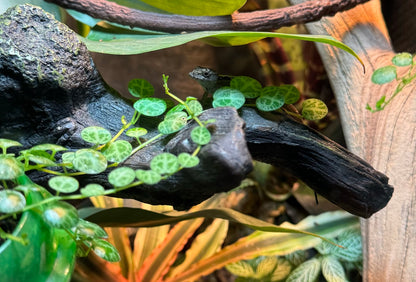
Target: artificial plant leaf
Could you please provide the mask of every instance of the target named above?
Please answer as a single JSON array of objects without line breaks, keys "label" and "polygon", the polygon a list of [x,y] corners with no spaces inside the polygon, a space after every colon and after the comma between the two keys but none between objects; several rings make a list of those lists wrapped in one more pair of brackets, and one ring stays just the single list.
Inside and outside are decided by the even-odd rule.
[{"label": "artificial plant leaf", "polygon": [[72,177],[68,176],[54,176],[48,180],[48,185],[53,189],[56,191],[64,193],[72,193],[78,190],[79,186],[79,184],[78,180]]},{"label": "artificial plant leaf", "polygon": [[85,196],[89,197],[102,195],[105,191],[105,189],[99,184],[92,183],[87,185],[83,188],[80,189],[80,193]]},{"label": "artificial plant leaf", "polygon": [[142,98],[134,103],[134,107],[139,113],[144,115],[147,116],[152,116],[150,117],[158,116],[164,113],[167,107],[165,101],[161,99],[157,98]]},{"label": "artificial plant leaf", "polygon": [[120,261],[120,255],[117,250],[113,245],[106,241],[102,239],[95,239],[93,242],[92,249],[96,255],[107,261],[112,262],[116,262]]},{"label": "artificial plant leaf", "polygon": [[327,115],[328,111],[328,109],[324,102],[321,100],[313,98],[311,98],[305,100],[302,105],[302,113],[301,113],[304,118],[308,120],[318,120],[323,118]]},{"label": "artificial plant leaf", "polygon": [[132,168],[126,167],[119,167],[110,172],[108,176],[108,182],[117,187],[122,187],[128,185],[132,183],[136,177],[136,173],[135,172]]},{"label": "artificial plant leaf", "polygon": [[26,204],[26,200],[23,194],[19,192],[12,190],[1,190],[0,193],[0,213],[14,213],[24,208]]},{"label": "artificial plant leaf", "polygon": [[128,86],[128,90],[132,96],[140,98],[144,98],[153,96],[154,94],[154,88],[152,84],[148,81],[144,79],[133,79],[129,81]]},{"label": "artificial plant leaf", "polygon": [[372,75],[371,79],[373,83],[378,84],[383,84],[388,83],[396,79],[397,77],[397,71],[395,66],[386,66],[375,70]]},{"label": "artificial plant leaf", "polygon": [[103,172],[107,167],[107,160],[104,155],[97,151],[90,149],[81,149],[76,152],[72,163],[73,163],[74,168],[78,170],[87,174],[97,174]]},{"label": "artificial plant leaf", "polygon": [[65,202],[59,201],[54,203],[48,204],[45,208],[43,212],[43,217],[45,221],[51,226],[56,228],[60,228],[65,229],[74,227],[78,222],[79,219],[77,211],[73,206]]},{"label": "artificial plant leaf", "polygon": [[10,180],[15,179],[21,175],[24,174],[24,170],[21,163],[18,162],[14,157],[4,156],[0,156],[0,180]]},{"label": "artificial plant leaf", "polygon": [[153,185],[157,183],[161,180],[161,175],[155,171],[153,170],[145,170],[140,169],[136,170],[136,176],[140,181],[144,181],[142,182],[149,185]]},{"label": "artificial plant leaf", "polygon": [[322,259],[322,273],[326,280],[326,281],[331,282],[345,282],[349,280],[346,277],[344,269],[341,263],[333,256],[324,256]]},{"label": "artificial plant leaf", "polygon": [[151,160],[150,165],[151,170],[152,170],[160,174],[170,174],[174,173],[179,169],[179,165],[178,160],[176,156],[170,153],[162,153],[158,155],[157,155]]},{"label": "artificial plant leaf", "polygon": [[219,107],[224,107],[228,106],[233,107],[237,109],[241,108],[244,104],[245,102],[245,98],[243,94],[238,90],[230,87],[223,87],[216,90],[213,95],[213,100],[212,104],[214,108]]},{"label": "artificial plant leaf", "polygon": [[127,159],[130,155],[132,151],[132,145],[128,142],[124,140],[116,140],[109,145],[109,147],[102,151],[102,153],[107,159],[107,161],[119,163]]},{"label": "artificial plant leaf", "polygon": [[264,111],[272,111],[276,110],[280,108],[284,105],[285,101],[285,97],[280,87],[274,86],[268,86],[263,88],[261,92],[259,97],[256,99],[256,105],[259,110]]},{"label": "artificial plant leaf", "polygon": [[236,76],[238,77],[233,77],[230,82],[230,87],[239,90],[244,96],[244,97],[249,99],[251,98],[255,98],[259,96],[262,89],[262,84],[261,86],[260,82],[253,78],[245,76]]},{"label": "artificial plant leaf", "polygon": [[405,52],[401,52],[403,53],[396,54],[392,59],[392,63],[397,66],[408,66],[412,65],[413,61],[413,57],[412,54]]},{"label": "artificial plant leaf", "polygon": [[98,126],[92,126],[90,127],[84,128],[81,132],[81,138],[86,141],[90,143],[97,144],[104,144],[111,140],[112,137],[110,132],[108,130]]},{"label": "artificial plant leaf", "polygon": [[208,129],[205,127],[198,126],[193,129],[190,134],[192,141],[199,145],[205,145],[209,143],[211,139],[211,135]]},{"label": "artificial plant leaf", "polygon": [[321,262],[318,258],[313,258],[306,261],[300,265],[290,273],[291,274],[287,277],[286,282],[299,281],[315,281],[318,277],[321,270]]}]

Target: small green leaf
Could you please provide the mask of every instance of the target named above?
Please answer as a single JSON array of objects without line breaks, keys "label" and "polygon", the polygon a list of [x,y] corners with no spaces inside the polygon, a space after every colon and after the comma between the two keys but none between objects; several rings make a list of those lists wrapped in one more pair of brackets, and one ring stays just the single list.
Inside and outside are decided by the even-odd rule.
[{"label": "small green leaf", "polygon": [[286,280],[286,282],[299,281],[315,281],[318,277],[320,273],[321,269],[321,264],[320,260],[316,258],[312,258],[312,259],[306,261],[300,265],[290,273],[290,274]]},{"label": "small green leaf", "polygon": [[255,98],[259,96],[262,89],[260,82],[253,78],[245,76],[239,76],[232,78],[232,79],[230,83],[230,87],[238,90],[243,94],[245,98]]},{"label": "small green leaf", "polygon": [[190,134],[192,141],[199,145],[205,145],[209,143],[211,139],[211,135],[208,129],[204,127],[198,126],[193,129]]},{"label": "small green leaf", "polygon": [[383,84],[388,83],[396,79],[397,78],[397,74],[396,67],[394,66],[387,66],[375,70],[372,75],[371,79],[373,83],[378,84]]},{"label": "small green leaf", "polygon": [[72,228],[72,231],[76,233],[76,236],[82,237],[83,239],[88,238],[86,239],[101,238],[108,238],[108,236],[105,230],[98,225],[94,223],[81,219],[80,218],[77,224],[77,225]]},{"label": "small green leaf", "polygon": [[142,136],[146,135],[148,132],[145,128],[137,127],[133,128],[132,128],[126,131],[126,135],[130,137],[133,137],[137,139]]},{"label": "small green leaf", "polygon": [[341,282],[348,281],[346,277],[344,269],[342,265],[335,257],[331,256],[324,256],[322,259],[322,273],[326,280],[326,281],[331,282]]},{"label": "small green leaf", "polygon": [[150,169],[160,174],[170,174],[174,173],[179,169],[179,165],[178,160],[176,156],[170,153],[161,153],[153,158],[150,163]]},{"label": "small green leaf", "polygon": [[24,173],[24,170],[21,163],[18,162],[14,157],[4,156],[0,156],[0,180],[9,180],[16,179],[16,178]]},{"label": "small green leaf", "polygon": [[78,180],[72,177],[68,176],[55,176],[51,178],[50,178],[48,182],[49,186],[53,189],[59,192],[66,193],[72,193],[79,189],[79,184]]},{"label": "small green leaf", "polygon": [[26,200],[24,196],[24,195],[19,192],[12,190],[1,190],[0,193],[0,213],[14,213],[19,211],[24,208],[26,204]]},{"label": "small green leaf", "polygon": [[119,163],[127,159],[130,155],[132,151],[132,145],[128,142],[124,140],[116,140],[115,142],[111,143],[109,147],[105,149],[102,153],[107,159],[107,161]]},{"label": "small green leaf", "polygon": [[413,61],[413,57],[412,54],[405,52],[401,53],[399,53],[395,55],[392,59],[392,63],[397,66],[401,67],[405,66],[409,66],[412,65]]},{"label": "small green leaf", "polygon": [[244,261],[240,261],[226,265],[226,269],[233,274],[237,276],[251,278],[255,278],[256,276],[256,274],[254,270],[250,264]]},{"label": "small green leaf", "polygon": [[203,109],[203,108],[199,101],[195,100],[189,100],[191,101],[187,101],[186,103],[190,109],[193,114],[193,115],[197,116],[202,113]]},{"label": "small green leaf", "polygon": [[50,151],[54,153],[61,151],[65,151],[68,150],[68,149],[62,146],[54,144],[39,144],[41,145],[37,145],[31,148],[30,149],[29,151],[35,150],[36,151]]},{"label": "small green leaf", "polygon": [[312,98],[304,101],[302,105],[302,115],[305,119],[310,120],[318,120],[323,118],[327,115],[328,111],[328,109],[324,102],[318,99]]},{"label": "small green leaf", "polygon": [[73,168],[73,167],[72,163],[75,157],[75,152],[65,152],[67,153],[63,153],[61,157],[62,161],[62,163],[69,164],[65,167],[69,168]]},{"label": "small green leaf", "polygon": [[3,150],[3,152],[5,152],[7,148],[17,146],[22,146],[22,144],[18,142],[13,140],[0,138],[0,148],[4,149]]},{"label": "small green leaf", "polygon": [[184,110],[185,108],[186,107],[182,104],[178,104],[174,106],[167,112],[166,116],[167,115],[168,115],[175,112],[180,112]]},{"label": "small green leaf", "polygon": [[108,182],[117,187],[122,187],[131,184],[134,180],[136,176],[135,172],[132,168],[126,167],[121,167],[114,169],[108,176]]},{"label": "small green leaf", "polygon": [[134,103],[134,108],[140,113],[146,116],[158,116],[164,113],[167,107],[166,103],[164,100],[157,98],[142,98]]},{"label": "small green leaf", "polygon": [[93,243],[92,249],[97,256],[101,257],[101,258],[110,262],[116,262],[120,261],[120,256],[116,248],[108,242],[104,240],[100,239],[96,239]]},{"label": "small green leaf", "polygon": [[82,149],[75,152],[75,157],[73,161],[74,168],[82,172],[89,174],[97,174],[103,172],[107,167],[107,160],[105,156],[99,152],[91,149]]},{"label": "small green leaf", "polygon": [[276,110],[280,108],[284,105],[285,101],[285,99],[284,95],[282,91],[279,87],[275,86],[268,86],[263,88],[261,92],[260,97],[256,99],[256,105],[259,110],[264,111],[272,111]]},{"label": "small green leaf", "polygon": [[178,155],[178,161],[181,167],[189,168],[197,166],[199,163],[199,158],[188,153],[184,152]]},{"label": "small green leaf", "polygon": [[98,126],[92,126],[90,127],[84,128],[81,132],[81,138],[86,141],[90,143],[97,144],[104,144],[111,140],[112,137],[110,132],[108,130]]},{"label": "small green leaf", "polygon": [[213,100],[212,104],[214,108],[219,107],[231,106],[237,109],[241,108],[244,104],[245,102],[245,98],[243,94],[238,90],[234,89],[230,87],[222,87],[215,91],[213,95]]},{"label": "small green leaf", "polygon": [[77,211],[73,206],[65,202],[60,201],[47,205],[43,213],[43,217],[45,221],[52,227],[61,228],[65,229],[74,227],[78,222],[79,219]]},{"label": "small green leaf", "polygon": [[81,187],[80,193],[85,196],[87,196],[89,197],[102,195],[105,191],[105,190],[102,185],[96,184],[89,184],[82,188]]},{"label": "small green leaf", "polygon": [[292,104],[296,103],[299,99],[300,97],[300,93],[298,89],[293,85],[280,85],[282,86],[277,86],[281,89],[281,93],[285,96],[284,97],[285,104]]},{"label": "small green leaf", "polygon": [[381,110],[383,107],[383,103],[384,105],[386,96],[384,94],[376,103],[376,108],[377,110]]},{"label": "small green leaf", "polygon": [[158,173],[152,170],[143,170],[140,169],[136,170],[136,177],[141,181],[146,184],[151,185],[158,183],[161,179],[161,175]]},{"label": "small green leaf", "polygon": [[27,157],[31,162],[41,165],[48,166],[56,166],[56,163],[50,159],[46,157],[36,155],[28,154]]},{"label": "small green leaf", "polygon": [[159,132],[166,135],[174,133],[178,131],[183,128],[186,124],[186,120],[176,119],[178,120],[166,120],[161,122],[158,126],[158,128]]},{"label": "small green leaf", "polygon": [[129,81],[128,86],[128,90],[132,96],[142,98],[150,97],[154,95],[154,88],[151,83],[144,79],[133,79]]}]

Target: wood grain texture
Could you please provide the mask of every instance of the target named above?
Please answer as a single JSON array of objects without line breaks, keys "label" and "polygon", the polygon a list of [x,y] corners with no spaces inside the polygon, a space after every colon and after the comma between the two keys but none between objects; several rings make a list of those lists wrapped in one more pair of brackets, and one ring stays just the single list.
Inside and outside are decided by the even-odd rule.
[{"label": "wood grain texture", "polygon": [[[386,208],[375,214],[370,219],[361,221],[363,238],[364,262],[364,281],[416,281],[414,270],[416,263],[416,176],[415,158],[416,148],[416,82],[406,87],[384,111],[373,114],[364,109],[367,102],[373,105],[382,94],[391,93],[396,85],[377,86],[370,82],[371,75],[376,68],[389,64],[392,56],[394,56],[381,12],[379,1],[374,0],[331,18],[325,18],[316,23],[307,24],[308,31],[314,34],[327,34],[341,40],[355,50],[366,64],[366,73],[364,74],[358,62],[345,52],[323,45],[318,46],[335,93],[339,107],[344,131],[349,149],[369,162],[376,168],[390,177],[390,184],[395,187],[392,199]],[[296,4],[303,1],[295,0],[289,2]]]}]

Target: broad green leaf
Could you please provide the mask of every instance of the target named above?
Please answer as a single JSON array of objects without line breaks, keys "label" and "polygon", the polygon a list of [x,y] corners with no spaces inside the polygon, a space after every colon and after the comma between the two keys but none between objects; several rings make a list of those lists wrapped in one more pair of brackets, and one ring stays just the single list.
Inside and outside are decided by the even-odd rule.
[{"label": "broad green leaf", "polygon": [[143,170],[140,169],[136,170],[136,176],[140,181],[144,181],[142,182],[149,185],[153,185],[157,183],[161,180],[161,175],[155,171],[151,170]]},{"label": "broad green leaf", "polygon": [[322,259],[322,273],[326,280],[326,281],[331,282],[344,282],[348,281],[346,277],[344,269],[341,263],[333,256],[324,256]]},{"label": "broad green leaf", "polygon": [[231,15],[235,11],[242,7],[245,4],[246,0],[214,0],[206,1],[184,0],[169,1],[161,0],[141,0],[141,2],[144,2],[159,9],[166,11],[170,13],[177,14],[199,16],[208,16]]},{"label": "broad green leaf", "polygon": [[134,108],[140,113],[146,116],[158,116],[164,113],[167,107],[165,101],[161,99],[157,98],[142,98],[134,103]]},{"label": "broad green leaf", "polygon": [[327,115],[328,111],[328,109],[324,102],[321,100],[313,98],[311,98],[305,100],[302,105],[302,115],[305,119],[310,120],[318,120],[323,118]]},{"label": "broad green leaf", "polygon": [[193,156],[190,154],[185,152],[178,154],[178,161],[181,167],[189,168],[197,166],[199,163],[199,159],[197,156]]},{"label": "broad green leaf", "polygon": [[93,241],[92,249],[96,255],[107,261],[112,262],[116,262],[120,261],[120,256],[116,248],[108,242],[104,240],[100,239],[97,239]]},{"label": "broad green leaf", "polygon": [[205,145],[209,143],[211,139],[211,135],[208,129],[205,127],[197,126],[199,127],[195,127],[191,132],[191,137],[192,141],[199,145]]},{"label": "broad green leaf", "polygon": [[318,258],[313,258],[309,260],[304,262],[291,272],[289,276],[287,277],[286,282],[299,281],[315,281],[318,277],[320,273],[321,269],[321,262]]},{"label": "broad green leaf", "polygon": [[249,99],[251,98],[255,98],[259,96],[262,89],[260,82],[253,78],[245,76],[238,76],[231,79],[230,83],[230,87],[239,90],[244,96],[244,97]]},{"label": "broad green leaf", "polygon": [[123,34],[117,33],[107,33],[100,31],[93,30],[87,38],[80,38],[86,45],[89,50],[93,52],[104,53],[118,55],[125,55],[138,54],[172,47],[184,44],[194,40],[210,38],[215,40],[216,45],[228,46],[243,45],[269,37],[286,38],[317,42],[328,44],[348,52],[356,58],[363,64],[361,60],[358,56],[351,48],[332,37],[328,36],[301,34],[293,34],[269,32],[246,32],[224,31],[206,31],[190,33],[176,34],[165,34],[149,36],[137,35],[127,33]]},{"label": "broad green leaf", "polygon": [[92,126],[90,127],[85,128],[81,131],[81,135],[82,139],[90,143],[97,144],[104,144],[111,140],[112,137],[110,132],[108,130],[98,126]]},{"label": "broad green leaf", "polygon": [[99,238],[107,238],[108,236],[104,229],[102,228],[98,225],[94,223],[81,219],[80,218],[77,224],[77,225],[72,228],[72,231],[76,233],[76,236],[82,237],[83,239],[88,238],[86,239]]},{"label": "broad green leaf", "polygon": [[78,190],[79,186],[79,184],[78,180],[72,177],[68,176],[55,176],[51,178],[50,178],[48,182],[48,185],[53,189],[59,192],[66,193],[72,193]]},{"label": "broad green leaf", "polygon": [[282,85],[278,87],[281,89],[281,93],[285,96],[284,97],[285,104],[292,104],[296,103],[299,99],[300,97],[300,93],[298,89],[293,85]]},{"label": "broad green leaf", "polygon": [[132,145],[128,142],[124,140],[117,140],[112,143],[111,143],[109,147],[105,149],[102,153],[107,159],[107,161],[119,163],[127,159],[130,155],[132,151]]},{"label": "broad green leaf", "polygon": [[288,260],[281,258],[278,257],[277,259],[277,263],[276,267],[272,273],[271,272],[270,279],[272,281],[280,281],[287,277],[289,274],[292,268],[292,267]]},{"label": "broad green leaf", "polygon": [[16,179],[16,178],[24,173],[24,170],[21,163],[18,162],[14,157],[4,156],[0,156],[0,180],[9,180]]},{"label": "broad green leaf", "polygon": [[128,86],[128,90],[132,96],[142,98],[150,97],[154,95],[154,88],[150,82],[144,79],[133,79],[129,81]]},{"label": "broad green leaf", "polygon": [[280,87],[274,86],[267,86],[262,89],[260,96],[256,100],[256,105],[259,110],[264,111],[272,111],[276,110],[280,108],[284,105],[285,101],[285,97]]},{"label": "broad green leaf", "polygon": [[233,107],[237,109],[241,108],[243,106],[245,102],[245,98],[243,94],[238,90],[230,87],[222,87],[214,92],[213,96],[213,100],[212,104],[214,108],[219,107],[224,107],[228,106]]},{"label": "broad green leaf", "polygon": [[178,160],[176,156],[170,153],[161,153],[153,158],[150,163],[150,169],[160,174],[170,174],[174,173],[179,169],[179,165]]},{"label": "broad green leaf", "polygon": [[343,261],[356,262],[362,260],[362,249],[361,236],[359,230],[347,230],[337,237],[337,243],[345,248],[333,248],[332,254],[339,259]]},{"label": "broad green leaf", "polygon": [[43,212],[43,217],[45,221],[50,225],[57,228],[61,228],[65,229],[74,227],[78,223],[78,219],[79,221],[77,210],[71,205],[65,202],[59,201],[46,206]]},{"label": "broad green leaf", "polygon": [[22,144],[16,141],[8,139],[0,138],[0,148],[2,148],[4,153],[6,152],[7,148],[12,147],[18,146],[22,146]]},{"label": "broad green leaf", "polygon": [[408,66],[412,65],[413,61],[413,57],[412,54],[405,52],[397,54],[392,58],[392,63],[397,66]]},{"label": "broad green leaf", "polygon": [[278,264],[278,258],[275,256],[269,256],[265,257],[262,257],[261,261],[260,259],[259,261],[256,268],[257,276],[260,277],[265,277],[269,275],[274,271]]},{"label": "broad green leaf", "polygon": [[[308,256],[307,252],[303,250],[299,250],[286,255],[285,254],[285,259],[291,263],[293,265],[297,266],[304,262],[307,258]],[[327,244],[332,246],[333,245],[325,241],[322,242],[324,242]]]},{"label": "broad green leaf", "polygon": [[136,177],[135,171],[131,168],[127,167],[119,167],[110,172],[108,176],[108,182],[117,187],[122,187],[128,185],[132,183]]},{"label": "broad green leaf", "polygon": [[90,149],[81,149],[76,152],[73,160],[73,164],[74,168],[78,170],[87,174],[97,174],[103,172],[107,167],[107,160],[104,155],[97,151]]},{"label": "broad green leaf", "polygon": [[24,196],[24,195],[19,192],[12,190],[1,190],[0,193],[0,213],[14,213],[24,208],[26,204],[26,200]]},{"label": "broad green leaf", "polygon": [[92,183],[94,184],[89,184],[85,186],[86,187],[80,189],[80,193],[85,196],[89,197],[102,195],[105,191],[105,189],[101,185]]},{"label": "broad green leaf", "polygon": [[102,20],[99,19],[96,19],[86,14],[73,10],[69,9],[65,9],[66,12],[76,20],[90,27],[93,27]]},{"label": "broad green leaf", "polygon": [[371,79],[373,83],[378,84],[383,84],[388,83],[396,79],[397,77],[397,71],[395,66],[387,66],[375,70],[372,75]]},{"label": "broad green leaf", "polygon": [[126,131],[126,135],[130,137],[133,137],[137,139],[142,136],[146,135],[149,132],[144,128],[139,127],[135,127]]},{"label": "broad green leaf", "polygon": [[252,266],[248,263],[242,260],[225,266],[228,271],[237,276],[251,278],[256,278],[256,273]]}]

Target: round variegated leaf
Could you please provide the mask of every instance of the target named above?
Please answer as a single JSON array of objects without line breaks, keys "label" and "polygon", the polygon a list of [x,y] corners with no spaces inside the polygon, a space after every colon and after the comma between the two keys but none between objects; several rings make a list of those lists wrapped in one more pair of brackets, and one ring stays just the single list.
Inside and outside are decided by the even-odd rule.
[{"label": "round variegated leaf", "polygon": [[112,137],[110,132],[108,130],[98,126],[92,126],[90,127],[84,128],[81,132],[81,138],[86,141],[90,143],[97,144],[104,144],[111,140]]},{"label": "round variegated leaf", "polygon": [[24,196],[24,195],[19,192],[12,190],[4,190],[0,191],[0,213],[14,213],[19,211],[24,208],[26,204],[26,200]]},{"label": "round variegated leaf", "polygon": [[132,168],[126,167],[121,167],[114,169],[108,176],[108,182],[117,187],[120,187],[125,186],[131,184],[134,180],[136,176],[135,172]]},{"label": "round variegated leaf", "polygon": [[102,185],[97,184],[94,183],[86,185],[84,188],[81,188],[80,192],[82,195],[90,197],[95,196],[102,195],[105,191],[105,190]]},{"label": "round variegated leaf", "polygon": [[92,249],[97,256],[101,257],[101,258],[110,262],[116,262],[120,261],[120,256],[116,248],[108,242],[104,240],[100,239],[95,239],[92,246]]},{"label": "round variegated leaf", "polygon": [[153,158],[150,163],[150,169],[160,174],[170,174],[174,173],[178,170],[179,166],[179,164],[176,156],[170,153],[161,153]]},{"label": "round variegated leaf", "polygon": [[256,105],[259,110],[264,111],[272,111],[276,110],[280,108],[284,105],[285,101],[285,98],[282,91],[279,87],[273,86],[267,86],[261,91],[261,95],[256,100]]},{"label": "round variegated leaf", "polygon": [[302,105],[302,113],[301,113],[304,118],[308,120],[318,120],[323,118],[327,115],[328,111],[328,109],[324,102],[318,99],[312,98],[304,101]]},{"label": "round variegated leaf", "polygon": [[164,100],[157,98],[142,98],[134,103],[134,107],[139,113],[144,115],[147,116],[158,116],[164,113],[167,107],[166,103]]},{"label": "round variegated leaf", "polygon": [[161,180],[161,175],[155,171],[151,170],[145,170],[140,169],[136,170],[136,176],[140,181],[144,181],[142,182],[149,185],[153,185],[157,183]]},{"label": "round variegated leaf", "polygon": [[262,88],[260,82],[253,78],[245,76],[237,76],[232,79],[230,83],[230,87],[238,90],[243,94],[245,98],[255,98],[259,96]]},{"label": "round variegated leaf", "polygon": [[65,229],[74,227],[78,222],[79,219],[77,211],[73,206],[65,202],[59,201],[46,206],[43,212],[43,217],[45,221],[50,225],[57,228],[61,228]]},{"label": "round variegated leaf", "polygon": [[7,156],[0,156],[0,180],[9,180],[16,179],[16,178],[24,173],[24,170],[21,163],[18,162],[15,158]]},{"label": "round variegated leaf", "polygon": [[199,158],[188,153],[183,152],[178,155],[178,161],[181,167],[189,168],[197,166],[199,163]]},{"label": "round variegated leaf", "polygon": [[144,98],[153,96],[154,92],[154,88],[151,83],[144,79],[133,79],[129,81],[128,86],[128,90],[132,96],[142,98]]},{"label": "round variegated leaf", "polygon": [[241,108],[244,104],[245,102],[245,98],[243,94],[238,90],[230,87],[222,87],[214,92],[213,96],[213,100],[212,104],[214,108],[219,107],[223,107],[228,106],[233,107],[237,109]]},{"label": "round variegated leaf", "polygon": [[70,193],[74,192],[79,189],[79,184],[78,180],[72,177],[68,176],[55,176],[51,178],[50,178],[48,182],[49,186],[53,189],[59,192],[66,193]]},{"label": "round variegated leaf", "polygon": [[72,232],[76,232],[76,236],[89,239],[96,238],[106,238],[109,236],[108,235],[103,228],[96,224],[82,219],[79,219],[77,225],[72,228]]},{"label": "round variegated leaf", "polygon": [[211,135],[208,129],[204,127],[202,127],[198,126],[200,127],[195,127],[191,132],[191,137],[192,141],[199,145],[205,145],[209,143],[211,139]]},{"label": "round variegated leaf", "polygon": [[119,163],[127,159],[130,155],[132,151],[132,147],[130,143],[124,140],[116,140],[115,142],[111,143],[109,147],[105,149],[102,153],[107,159],[107,161]]},{"label": "round variegated leaf", "polygon": [[105,156],[99,152],[91,149],[82,149],[75,152],[75,157],[73,161],[74,168],[82,172],[89,174],[97,174],[103,172],[107,167],[107,160]]}]

